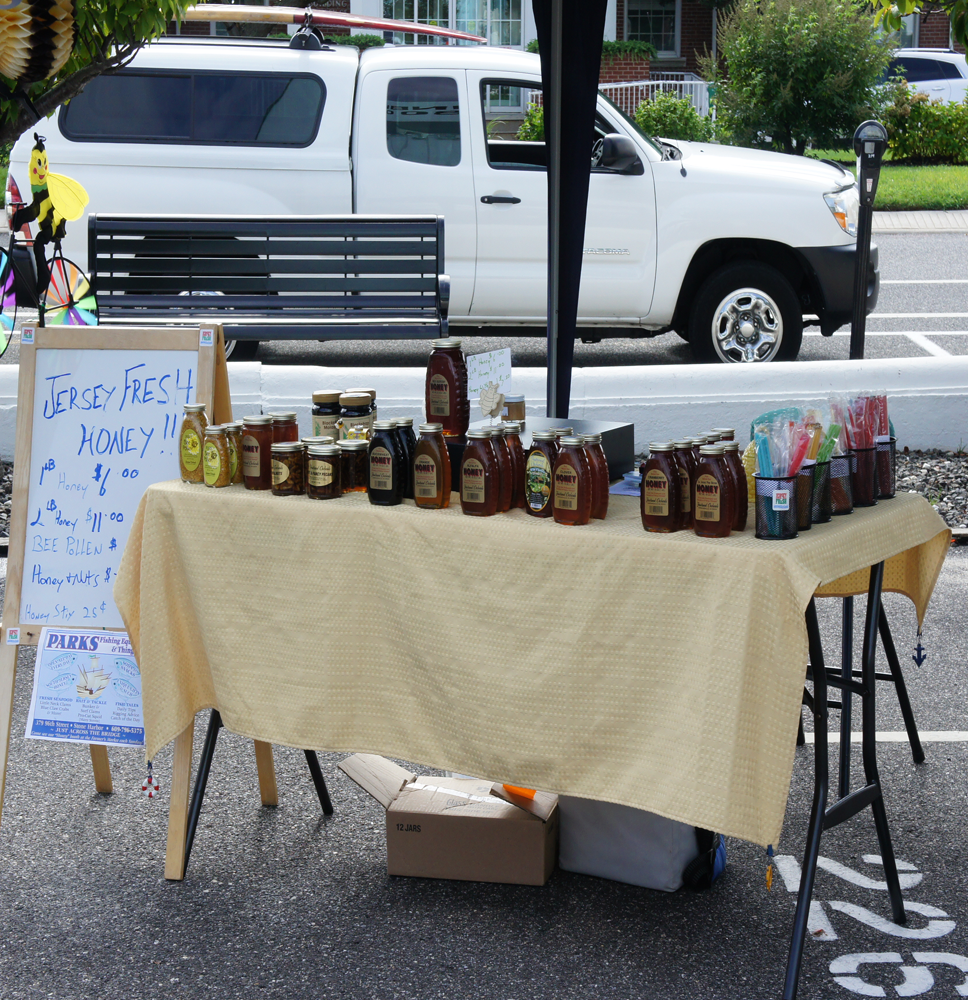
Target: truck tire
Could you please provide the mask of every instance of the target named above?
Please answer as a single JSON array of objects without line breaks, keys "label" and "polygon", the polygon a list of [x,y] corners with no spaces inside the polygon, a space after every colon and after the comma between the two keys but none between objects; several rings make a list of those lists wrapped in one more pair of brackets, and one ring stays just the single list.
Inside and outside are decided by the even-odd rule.
[{"label": "truck tire", "polygon": [[255,358],[260,342],[257,340],[226,340],[225,345],[226,360],[237,361],[249,361]]},{"label": "truck tire", "polygon": [[783,361],[796,359],[801,345],[803,325],[802,312],[796,294],[787,279],[777,270],[758,261],[728,264],[714,272],[700,288],[692,309],[689,326],[689,340],[697,360],[714,363]]}]

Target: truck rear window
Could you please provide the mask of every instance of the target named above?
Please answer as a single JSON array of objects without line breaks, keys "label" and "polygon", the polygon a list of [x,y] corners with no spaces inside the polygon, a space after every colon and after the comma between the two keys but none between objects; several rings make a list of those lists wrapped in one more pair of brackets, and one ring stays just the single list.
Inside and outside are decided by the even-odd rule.
[{"label": "truck rear window", "polygon": [[223,73],[152,73],[128,71],[96,77],[60,113],[60,129],[68,139],[79,141],[190,143],[219,145],[229,144],[263,146],[306,146],[314,140],[325,101],[325,84],[314,75]]}]

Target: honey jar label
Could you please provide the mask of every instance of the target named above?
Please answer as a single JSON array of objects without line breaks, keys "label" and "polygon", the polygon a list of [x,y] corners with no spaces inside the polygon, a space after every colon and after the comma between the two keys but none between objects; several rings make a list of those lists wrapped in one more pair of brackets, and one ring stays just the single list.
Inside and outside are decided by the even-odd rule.
[{"label": "honey jar label", "polygon": [[371,434],[373,417],[353,417],[340,420],[340,439],[361,440],[369,440]]},{"label": "honey jar label", "polygon": [[290,472],[289,465],[274,458],[271,460],[272,486],[278,486],[283,484],[288,480]]},{"label": "honey jar label", "polygon": [[190,427],[183,432],[181,442],[181,458],[184,468],[189,471],[195,471],[199,466],[202,456],[201,442],[197,431]]},{"label": "honey jar label", "polygon": [[234,480],[237,473],[239,461],[238,440],[235,435],[229,433],[228,440],[230,474],[230,478]]},{"label": "honey jar label", "polygon": [[416,460],[414,466],[414,485],[415,497],[426,498],[435,498],[438,492],[437,483],[437,470],[435,462],[427,455],[421,455]]},{"label": "honey jar label", "polygon": [[393,457],[389,450],[378,444],[369,454],[369,490],[388,491],[393,490]]},{"label": "honey jar label", "polygon": [[552,473],[550,461],[542,452],[536,451],[530,454],[527,460],[525,474],[525,481],[526,501],[531,509],[535,511],[542,511],[547,505],[552,495]]},{"label": "honey jar label", "polygon": [[312,420],[313,436],[330,436],[336,438],[339,419],[339,415],[313,415]]},{"label": "honey jar label", "polygon": [[429,389],[429,403],[430,409],[428,417],[437,416],[450,417],[450,383],[443,375],[435,374],[430,378]]},{"label": "honey jar label", "polygon": [[242,440],[243,462],[243,475],[250,477],[259,477],[261,472],[260,467],[260,448],[258,440],[254,437],[250,435],[245,435]]},{"label": "honey jar label", "polygon": [[684,514],[691,514],[691,498],[690,477],[686,471],[680,469],[680,478],[683,500],[681,509]]},{"label": "honey jar label", "polygon": [[696,507],[695,516],[696,520],[715,521],[720,521],[720,502],[721,496],[719,483],[715,477],[704,473],[696,482]]},{"label": "honey jar label", "polygon": [[461,473],[461,498],[466,503],[485,503],[485,473],[483,465],[476,459],[470,458],[463,463]]},{"label": "honey jar label", "polygon": [[576,510],[578,506],[578,475],[576,470],[568,464],[563,464],[554,471],[554,508],[569,510]]},{"label": "honey jar label", "polygon": [[328,486],[332,484],[334,477],[334,467],[332,463],[319,459],[309,459],[308,479],[309,484],[316,488]]},{"label": "honey jar label", "polygon": [[669,517],[669,483],[667,477],[658,469],[651,469],[645,475],[642,487],[646,515]]},{"label": "honey jar label", "polygon": [[214,486],[218,479],[221,472],[221,460],[218,447],[213,441],[206,441],[203,450],[203,471],[205,484],[209,486]]}]

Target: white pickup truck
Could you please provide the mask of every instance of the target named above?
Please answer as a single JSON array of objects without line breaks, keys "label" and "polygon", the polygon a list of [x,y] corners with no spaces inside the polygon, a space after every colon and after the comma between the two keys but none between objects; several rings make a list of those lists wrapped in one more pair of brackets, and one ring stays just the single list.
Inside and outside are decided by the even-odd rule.
[{"label": "white pickup truck", "polygon": [[[518,139],[518,128],[541,89],[539,57],[508,49],[460,45],[301,48],[267,40],[164,40],[145,48],[125,71],[98,78],[48,123],[41,123],[52,170],[80,180],[91,196],[89,211],[101,213],[253,214],[437,214],[446,218],[446,269],[451,277],[450,323],[457,335],[543,335],[546,304],[546,179],[544,143]],[[588,140],[592,163],[579,313],[582,338],[649,336],[673,330],[689,341],[697,358],[710,361],[759,361],[796,358],[805,321],[829,334],[850,319],[858,200],[854,176],[838,166],[797,157],[712,144],[657,140],[647,136],[603,95],[599,97],[595,132]],[[6,203],[31,200],[26,167],[34,139],[25,134],[12,153]],[[69,223],[64,254],[86,267],[86,226]],[[874,309],[878,290],[877,252],[872,247],[867,310]]]}]

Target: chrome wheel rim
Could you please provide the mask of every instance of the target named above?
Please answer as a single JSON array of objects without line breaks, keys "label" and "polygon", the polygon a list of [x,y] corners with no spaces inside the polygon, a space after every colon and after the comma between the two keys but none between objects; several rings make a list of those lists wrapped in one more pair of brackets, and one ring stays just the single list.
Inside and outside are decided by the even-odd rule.
[{"label": "chrome wheel rim", "polygon": [[720,360],[729,363],[745,363],[768,362],[775,358],[781,346],[783,337],[783,324],[781,312],[775,301],[763,291],[755,288],[742,288],[731,293],[721,301],[714,312],[711,331],[714,348]]}]

